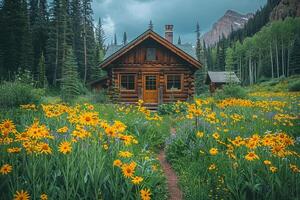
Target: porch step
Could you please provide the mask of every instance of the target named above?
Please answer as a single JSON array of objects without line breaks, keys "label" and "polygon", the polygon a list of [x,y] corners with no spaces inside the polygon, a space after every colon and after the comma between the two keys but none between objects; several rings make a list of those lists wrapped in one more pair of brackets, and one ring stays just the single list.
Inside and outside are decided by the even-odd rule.
[{"label": "porch step", "polygon": [[158,108],[158,104],[156,103],[144,103],[143,106],[152,111],[157,111]]},{"label": "porch step", "polygon": [[[156,103],[144,103],[143,106],[144,107],[152,111],[157,111],[158,108],[158,104]],[[136,103],[133,103],[129,102],[131,103],[127,102],[121,102],[121,104],[126,105],[136,105]]]}]

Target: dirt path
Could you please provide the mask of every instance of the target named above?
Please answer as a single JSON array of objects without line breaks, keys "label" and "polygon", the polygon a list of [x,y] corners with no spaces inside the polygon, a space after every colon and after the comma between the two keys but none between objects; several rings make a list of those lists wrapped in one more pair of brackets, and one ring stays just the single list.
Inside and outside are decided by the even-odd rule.
[{"label": "dirt path", "polygon": [[[166,159],[165,150],[161,150],[158,156],[158,158],[159,160],[166,177],[167,181],[168,188],[169,194],[170,195],[169,200],[182,200],[182,193],[178,185],[178,179],[176,174],[169,163],[168,163]],[[176,131],[173,127],[170,132],[172,133],[170,134],[175,134],[176,132]]]}]

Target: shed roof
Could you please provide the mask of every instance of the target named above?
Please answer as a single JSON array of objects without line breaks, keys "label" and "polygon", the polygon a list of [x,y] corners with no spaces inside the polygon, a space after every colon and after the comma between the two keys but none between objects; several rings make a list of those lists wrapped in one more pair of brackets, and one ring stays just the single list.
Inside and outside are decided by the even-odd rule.
[{"label": "shed roof", "polygon": [[206,80],[206,83],[210,82],[219,83],[230,83],[228,82],[240,83],[240,81],[234,72],[221,71],[217,72],[209,71],[208,72]]},{"label": "shed roof", "polygon": [[99,78],[91,81],[92,82],[87,83],[87,85],[92,85],[99,82],[105,81],[109,78],[108,77],[107,75],[104,76]]}]

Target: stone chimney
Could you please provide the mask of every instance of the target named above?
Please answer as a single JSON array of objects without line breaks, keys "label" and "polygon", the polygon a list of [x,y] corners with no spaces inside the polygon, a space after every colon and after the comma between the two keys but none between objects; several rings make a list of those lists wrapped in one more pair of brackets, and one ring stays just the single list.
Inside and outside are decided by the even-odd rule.
[{"label": "stone chimney", "polygon": [[172,43],[173,43],[173,25],[165,25],[165,39]]}]

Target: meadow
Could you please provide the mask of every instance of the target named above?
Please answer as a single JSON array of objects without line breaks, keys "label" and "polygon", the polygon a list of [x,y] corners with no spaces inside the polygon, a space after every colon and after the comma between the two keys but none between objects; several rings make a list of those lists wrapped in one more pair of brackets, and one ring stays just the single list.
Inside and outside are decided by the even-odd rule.
[{"label": "meadow", "polygon": [[[276,85],[278,91],[269,91],[269,87],[252,87],[245,98],[235,98],[199,97],[190,102],[179,102],[163,106],[158,112],[151,112],[144,107],[141,100],[138,105],[130,106],[111,104],[97,104],[79,102],[70,104],[55,101],[50,97],[38,104],[27,104],[14,108],[1,109],[0,120],[0,149],[1,153],[0,168],[0,199],[40,199],[44,200],[49,199],[168,199],[166,179],[157,158],[158,150],[165,148],[168,160],[178,175],[181,189],[186,199],[300,199],[299,123],[300,93],[281,90],[287,86],[283,83]],[[176,130],[176,134],[170,134],[171,127]]]},{"label": "meadow", "polygon": [[45,104],[37,105],[23,105],[18,109],[11,110],[6,113],[1,113],[1,171],[0,199],[59,199],[148,199],[153,196],[157,199],[166,199],[165,180],[153,150],[163,143],[163,129],[168,128],[157,114],[153,114],[142,107],[126,107],[114,105],[109,106],[85,104],[70,106],[63,104]]},{"label": "meadow", "polygon": [[[213,98],[196,99],[194,103],[178,103],[173,107],[177,120],[176,126],[177,134],[168,137],[166,144],[167,156],[173,167],[179,175],[181,187],[184,192],[185,199],[294,199],[299,199],[300,193],[299,145],[300,141],[299,129],[299,120],[300,92],[287,92],[287,83],[283,81],[278,84],[269,83],[273,86],[267,84],[255,86],[249,89],[247,97],[243,99],[227,98],[218,100]],[[186,110],[185,114],[182,110]]]}]

